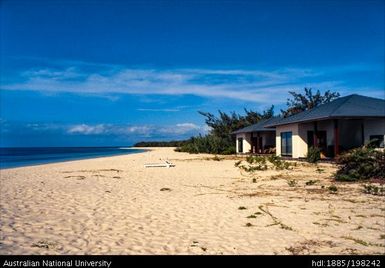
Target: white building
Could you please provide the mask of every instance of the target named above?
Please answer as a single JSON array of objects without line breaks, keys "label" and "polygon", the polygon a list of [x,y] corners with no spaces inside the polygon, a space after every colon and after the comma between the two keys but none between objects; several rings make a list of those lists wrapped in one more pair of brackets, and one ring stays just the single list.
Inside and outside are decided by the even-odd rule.
[{"label": "white building", "polygon": [[[329,103],[321,105],[310,110],[302,112],[286,118],[275,119],[269,122],[263,123],[263,128],[267,129],[271,132],[274,128],[276,151],[276,155],[297,158],[305,158],[309,148],[313,146],[320,149],[322,157],[331,158],[343,151],[364,145],[370,141],[374,141],[377,147],[384,147],[385,127],[385,100],[368,97],[354,94],[345,97],[339,98]],[[237,135],[237,152],[240,152],[239,145],[242,137],[243,147],[243,152],[252,152],[253,136],[248,132],[240,130],[235,132]]]}]

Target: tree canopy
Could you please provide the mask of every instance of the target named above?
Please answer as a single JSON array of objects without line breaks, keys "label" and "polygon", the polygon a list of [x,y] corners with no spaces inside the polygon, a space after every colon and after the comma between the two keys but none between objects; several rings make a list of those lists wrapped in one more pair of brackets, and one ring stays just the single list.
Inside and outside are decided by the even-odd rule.
[{"label": "tree canopy", "polygon": [[293,91],[289,91],[289,93],[292,97],[287,99],[287,104],[288,108],[285,110],[281,110],[282,116],[287,117],[298,113],[304,111],[309,110],[315,107],[329,102],[339,97],[340,95],[339,93],[328,90],[322,95],[318,89],[314,95],[311,88],[304,88],[304,94],[300,93],[297,93]]}]

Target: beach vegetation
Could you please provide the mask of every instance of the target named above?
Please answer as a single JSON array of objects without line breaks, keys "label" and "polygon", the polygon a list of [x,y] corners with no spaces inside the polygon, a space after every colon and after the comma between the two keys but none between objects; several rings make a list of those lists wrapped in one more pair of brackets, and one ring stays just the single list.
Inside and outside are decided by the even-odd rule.
[{"label": "beach vegetation", "polygon": [[383,196],[385,195],[385,188],[382,186],[378,186],[369,184],[367,185],[363,185],[363,192],[367,194]]},{"label": "beach vegetation", "polygon": [[335,193],[339,190],[338,189],[335,185],[332,185],[328,187],[328,189],[330,193]]},{"label": "beach vegetation", "polygon": [[338,165],[338,169],[335,175],[335,179],[341,181],[353,181],[374,179],[385,180],[385,151],[380,151],[370,147],[364,146],[359,148],[353,149],[337,157],[336,161]]},{"label": "beach vegetation", "polygon": [[292,179],[294,180],[288,180],[287,182],[290,187],[295,187],[297,184],[296,180]]},{"label": "beach vegetation", "polygon": [[268,161],[273,165],[274,169],[278,170],[291,169],[289,168],[293,165],[287,161],[284,161],[280,156],[274,155],[272,155],[268,157]]},{"label": "beach vegetation", "polygon": [[312,185],[317,184],[315,183],[319,182],[319,180],[310,180],[305,183],[305,184],[309,186]]},{"label": "beach vegetation", "polygon": [[[239,161],[235,163],[235,166],[248,173],[252,174],[256,171],[264,171],[269,169],[278,170],[290,169],[293,165],[290,162],[282,160],[282,158],[278,156],[273,155],[268,157],[264,156],[248,156],[245,161],[247,163],[243,164],[242,165],[242,160]],[[268,164],[270,163],[271,165]]]},{"label": "beach vegetation", "polygon": [[317,163],[321,158],[321,152],[319,148],[313,146],[309,148],[307,154],[306,153],[306,158],[307,162],[312,163]]}]

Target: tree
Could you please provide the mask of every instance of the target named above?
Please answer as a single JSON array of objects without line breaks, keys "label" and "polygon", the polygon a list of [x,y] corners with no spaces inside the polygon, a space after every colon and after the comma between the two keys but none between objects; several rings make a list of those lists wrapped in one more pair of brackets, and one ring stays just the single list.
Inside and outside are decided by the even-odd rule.
[{"label": "tree", "polygon": [[292,99],[288,98],[287,101],[287,106],[288,106],[287,110],[281,110],[282,116],[287,117],[296,114],[303,111],[309,110],[322,104],[327,103],[339,97],[341,95],[336,92],[327,91],[322,95],[318,89],[314,95],[311,88],[305,88],[305,94],[297,93],[293,91],[289,91],[289,94],[292,95]]}]

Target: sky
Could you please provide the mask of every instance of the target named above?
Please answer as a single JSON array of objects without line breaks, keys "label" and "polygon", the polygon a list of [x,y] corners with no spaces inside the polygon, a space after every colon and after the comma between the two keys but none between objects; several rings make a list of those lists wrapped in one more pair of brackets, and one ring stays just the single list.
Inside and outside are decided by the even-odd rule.
[{"label": "sky", "polygon": [[107,1],[89,0],[77,1],[41,0],[0,0],[0,147],[73,146],[127,146],[139,141],[184,139],[197,134],[205,134],[209,131],[198,111],[217,113],[217,111],[244,113],[244,108],[261,111],[274,104],[276,113],[286,106],[289,91],[301,92],[306,86],[322,92],[328,90],[337,91],[343,96],[355,93],[385,99],[384,64],[384,0],[327,0],[297,1],[293,0],[245,1],[128,1],[118,0]]}]

